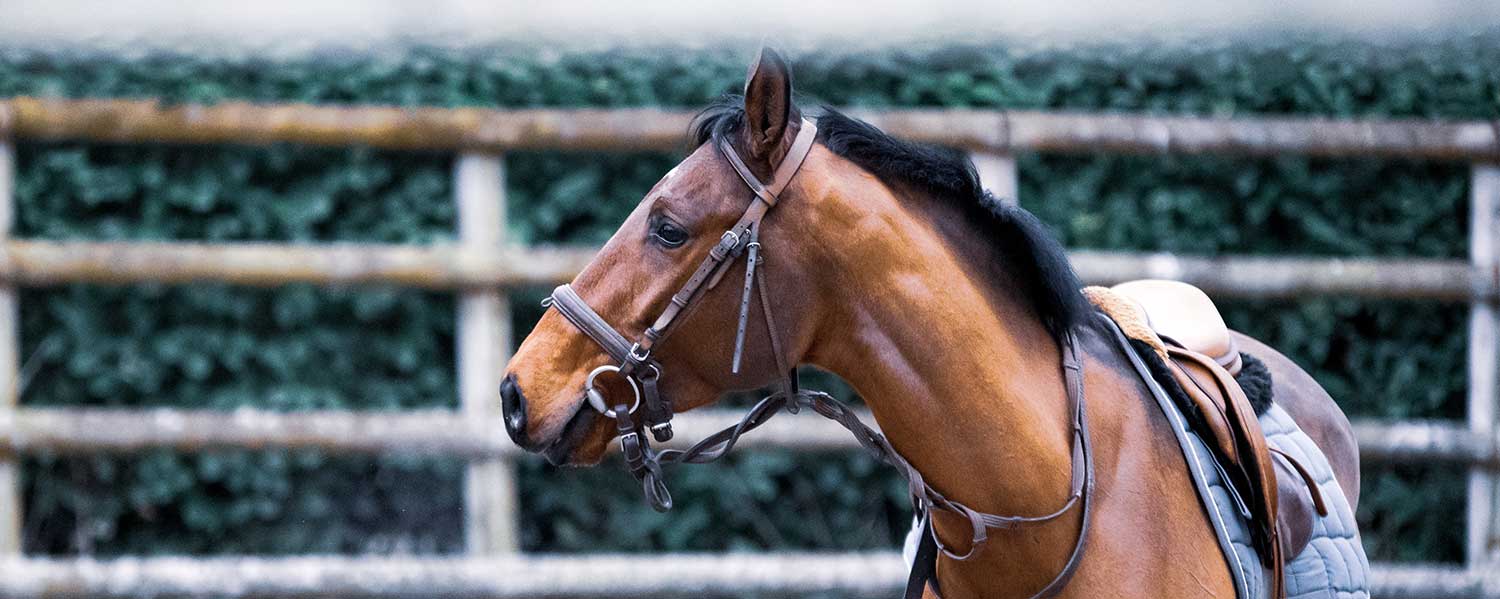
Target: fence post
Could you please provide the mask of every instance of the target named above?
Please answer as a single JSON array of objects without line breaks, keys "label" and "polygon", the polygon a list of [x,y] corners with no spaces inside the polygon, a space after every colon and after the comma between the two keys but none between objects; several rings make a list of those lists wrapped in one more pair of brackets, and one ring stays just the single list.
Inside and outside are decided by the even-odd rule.
[{"label": "fence post", "polygon": [[[460,293],[457,328],[458,374],[462,410],[468,418],[498,425],[498,386],[513,343],[508,298],[497,289],[470,289]],[[514,551],[519,547],[517,529],[517,494],[513,464],[503,458],[471,462],[466,470],[465,497],[466,544],[469,553],[490,554]],[[456,160],[454,174],[460,243],[470,250],[498,251],[505,241],[505,193],[503,157],[497,154],[462,153]]]},{"label": "fence post", "polygon": [[[1469,326],[1467,419],[1470,430],[1488,437],[1495,433],[1497,401],[1500,395],[1500,317],[1493,297],[1472,304]],[[1470,258],[1476,267],[1493,276],[1500,263],[1500,198],[1500,165],[1475,163],[1471,168],[1471,209]],[[1496,538],[1496,496],[1495,479],[1488,470],[1477,468],[1469,471],[1466,555],[1467,564],[1474,569],[1484,569],[1500,548]]]},{"label": "fence post", "polygon": [[1013,155],[984,152],[973,152],[970,156],[980,177],[982,186],[990,190],[996,197],[1006,204],[1019,204],[1017,166]]},{"label": "fence post", "polygon": [[[14,287],[0,285],[0,419],[11,419],[19,400],[19,316],[17,292]],[[0,555],[20,554],[22,550],[22,525],[23,509],[20,484],[20,455],[0,455]],[[0,139],[0,243],[8,239],[15,217],[14,182],[14,147],[8,140]]]}]

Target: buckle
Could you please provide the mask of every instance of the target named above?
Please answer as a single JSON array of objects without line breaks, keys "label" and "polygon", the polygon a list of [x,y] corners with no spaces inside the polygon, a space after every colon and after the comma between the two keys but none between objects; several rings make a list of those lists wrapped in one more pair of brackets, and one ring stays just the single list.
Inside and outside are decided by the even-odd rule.
[{"label": "buckle", "polygon": [[674,435],[673,429],[670,422],[661,422],[650,427],[653,436],[657,442],[664,443],[672,439]]},{"label": "buckle", "polygon": [[635,376],[644,382],[645,381],[654,381],[659,379],[661,375],[661,370],[657,363],[647,363],[645,365],[647,369],[636,374]]},{"label": "buckle", "polygon": [[739,242],[739,235],[732,229],[725,231],[721,236],[719,243],[722,246],[726,246],[729,248],[737,247]]},{"label": "buckle", "polygon": [[634,343],[628,352],[628,357],[635,362],[642,363],[646,362],[650,357],[651,353],[651,349],[642,348],[640,343]]},{"label": "buckle", "polygon": [[640,437],[637,432],[633,431],[620,436],[620,445],[623,457],[629,463],[633,465],[642,458]]},{"label": "buckle", "polygon": [[740,235],[731,229],[724,232],[716,246],[712,249],[711,254],[716,260],[721,260],[733,253],[738,248],[740,241]]}]

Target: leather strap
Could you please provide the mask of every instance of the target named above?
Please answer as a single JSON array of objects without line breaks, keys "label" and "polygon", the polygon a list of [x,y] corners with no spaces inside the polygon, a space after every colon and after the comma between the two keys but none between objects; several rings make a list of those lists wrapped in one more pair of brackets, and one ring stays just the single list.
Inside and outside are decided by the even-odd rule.
[{"label": "leather strap", "polygon": [[548,301],[544,302],[544,306],[555,307],[572,324],[601,346],[611,358],[618,362],[624,362],[630,351],[631,343],[593,309],[566,283],[555,288]]},{"label": "leather strap", "polygon": [[1318,517],[1327,517],[1328,509],[1324,498],[1316,480],[1302,463],[1286,452],[1276,447],[1269,447],[1270,452],[1280,457],[1288,464],[1301,480],[1306,487],[1313,502]]},{"label": "leather strap", "polygon": [[750,229],[750,241],[747,247],[748,254],[746,260],[744,283],[739,310],[739,316],[737,320],[735,342],[731,365],[731,373],[739,374],[747,326],[752,288],[754,286],[757,267],[760,260],[758,234],[758,227]]},{"label": "leather strap", "polygon": [[777,203],[780,194],[795,176],[800,169],[815,140],[815,134],[809,135],[805,134],[809,129],[815,132],[816,128],[810,120],[802,119],[802,129],[788,151],[787,155],[773,172],[772,180],[769,185],[763,184],[733,149],[727,139],[720,139],[719,144],[720,153],[725,156],[740,177],[759,199],[766,203],[768,209]]},{"label": "leather strap", "polygon": [[937,588],[936,563],[938,552],[930,518],[923,518],[921,528],[918,546],[913,559],[912,569],[909,575],[903,599],[922,599],[928,586],[932,586],[935,594],[941,591]]}]

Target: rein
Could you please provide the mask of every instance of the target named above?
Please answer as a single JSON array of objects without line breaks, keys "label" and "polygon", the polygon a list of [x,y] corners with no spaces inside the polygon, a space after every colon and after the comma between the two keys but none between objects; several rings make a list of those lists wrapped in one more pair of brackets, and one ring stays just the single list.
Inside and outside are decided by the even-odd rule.
[{"label": "rein", "polygon": [[[816,137],[816,125],[805,119],[787,155],[774,171],[770,184],[762,183],[727,142],[720,139],[717,148],[756,197],[738,221],[727,231],[650,327],[633,343],[593,310],[568,284],[557,287],[543,305],[556,308],[573,325],[597,343],[618,365],[603,365],[591,372],[585,385],[588,404],[615,421],[627,470],[643,485],[644,498],[657,511],[669,511],[674,504],[661,472],[664,464],[716,462],[732,450],[741,436],[759,427],[782,411],[797,413],[805,407],[845,427],[874,458],[897,469],[906,478],[915,512],[928,516],[923,543],[936,551],[922,551],[935,558],[937,552],[959,561],[970,559],[988,539],[988,530],[1038,525],[1056,520],[1077,507],[1081,512],[1080,529],[1069,559],[1054,579],[1032,598],[1052,597],[1062,590],[1079,565],[1088,534],[1094,475],[1083,388],[1081,358],[1073,334],[1066,335],[1062,347],[1062,365],[1071,421],[1071,482],[1069,495],[1060,508],[1041,516],[998,515],[981,512],[949,499],[925,482],[920,472],[897,452],[885,436],[860,421],[856,413],[826,393],[800,389],[795,368],[787,364],[773,317],[761,263],[766,259],[758,238],[760,223],[808,157]],[[753,288],[759,282],[759,299],[778,369],[783,375],[779,389],[758,402],[737,424],[719,431],[682,450],[654,450],[642,433],[648,429],[659,443],[672,439],[672,403],[659,392],[658,382],[664,370],[652,354],[653,348],[675,330],[674,326],[706,291],[712,289],[742,254],[747,260],[731,370],[739,372]],[[969,549],[961,554],[942,543],[931,523],[931,513],[939,509],[968,519],[972,532]],[[633,391],[633,402],[611,401],[595,386],[597,377],[607,373],[623,377]],[[909,580],[906,597],[919,597],[930,578],[935,583],[935,568],[918,564]]]}]

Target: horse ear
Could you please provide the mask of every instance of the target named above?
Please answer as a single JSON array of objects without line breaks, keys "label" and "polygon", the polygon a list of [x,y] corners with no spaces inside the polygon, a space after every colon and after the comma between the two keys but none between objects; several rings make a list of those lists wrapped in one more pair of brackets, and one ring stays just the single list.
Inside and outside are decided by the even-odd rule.
[{"label": "horse ear", "polygon": [[774,49],[763,47],[752,62],[745,86],[744,96],[750,152],[755,158],[769,163],[788,130],[788,125],[794,117],[795,111],[792,100],[792,80],[790,68],[784,58]]}]

